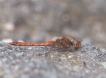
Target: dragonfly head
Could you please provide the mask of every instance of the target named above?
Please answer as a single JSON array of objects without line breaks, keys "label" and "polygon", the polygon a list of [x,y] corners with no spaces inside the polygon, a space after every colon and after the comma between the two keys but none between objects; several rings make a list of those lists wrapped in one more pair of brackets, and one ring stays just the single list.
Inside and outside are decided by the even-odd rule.
[{"label": "dragonfly head", "polygon": [[73,46],[76,50],[77,49],[81,46],[81,41],[79,40],[73,40]]}]

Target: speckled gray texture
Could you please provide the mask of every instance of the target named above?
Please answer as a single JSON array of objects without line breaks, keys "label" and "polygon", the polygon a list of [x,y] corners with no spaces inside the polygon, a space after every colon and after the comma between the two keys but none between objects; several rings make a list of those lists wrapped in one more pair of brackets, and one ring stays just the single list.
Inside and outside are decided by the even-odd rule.
[{"label": "speckled gray texture", "polygon": [[90,44],[82,44],[81,48],[79,48],[79,50],[72,52],[60,52],[59,50],[59,52],[51,47],[47,46],[49,47],[31,46],[13,46],[6,43],[0,42],[0,78],[106,78],[106,49],[101,48],[97,48],[93,46]]}]

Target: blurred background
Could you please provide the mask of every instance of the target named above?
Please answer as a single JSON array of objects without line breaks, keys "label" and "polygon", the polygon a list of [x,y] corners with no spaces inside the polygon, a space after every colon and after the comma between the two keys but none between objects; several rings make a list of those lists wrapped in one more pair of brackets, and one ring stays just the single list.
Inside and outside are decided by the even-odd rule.
[{"label": "blurred background", "polygon": [[7,40],[7,41],[11,40],[16,41],[21,40],[29,42],[40,42],[49,40],[55,37],[66,36],[78,39],[80,39],[84,42],[86,43],[90,43],[96,46],[101,47],[105,47],[106,49],[106,0],[0,0],[0,40],[4,41]]}]

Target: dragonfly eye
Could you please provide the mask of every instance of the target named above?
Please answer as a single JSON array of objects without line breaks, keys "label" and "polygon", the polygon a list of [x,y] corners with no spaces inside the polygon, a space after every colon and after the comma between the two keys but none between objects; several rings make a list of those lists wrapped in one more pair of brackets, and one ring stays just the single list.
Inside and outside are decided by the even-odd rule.
[{"label": "dragonfly eye", "polygon": [[81,45],[81,41],[78,41],[74,40],[73,45],[75,49],[79,48]]}]

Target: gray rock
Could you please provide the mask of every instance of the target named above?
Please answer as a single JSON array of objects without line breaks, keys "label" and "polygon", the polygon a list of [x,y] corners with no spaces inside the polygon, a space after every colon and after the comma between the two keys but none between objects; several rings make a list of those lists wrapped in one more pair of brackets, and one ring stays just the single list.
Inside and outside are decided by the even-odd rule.
[{"label": "gray rock", "polygon": [[105,78],[106,76],[106,49],[94,47],[93,45],[89,44],[82,44],[82,45],[77,51],[71,52],[61,52],[56,50],[49,46],[45,47],[47,46],[13,46],[6,43],[0,42],[0,78]]}]

